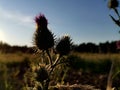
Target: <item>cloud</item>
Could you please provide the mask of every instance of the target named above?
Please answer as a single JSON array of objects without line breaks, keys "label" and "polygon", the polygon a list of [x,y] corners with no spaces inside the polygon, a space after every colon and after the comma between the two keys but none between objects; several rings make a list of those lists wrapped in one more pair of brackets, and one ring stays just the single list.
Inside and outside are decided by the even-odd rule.
[{"label": "cloud", "polygon": [[7,19],[18,22],[19,23],[21,23],[25,25],[28,25],[33,23],[33,17],[29,15],[25,15],[19,12],[15,11],[9,11],[4,9],[0,7],[0,18],[4,18]]}]

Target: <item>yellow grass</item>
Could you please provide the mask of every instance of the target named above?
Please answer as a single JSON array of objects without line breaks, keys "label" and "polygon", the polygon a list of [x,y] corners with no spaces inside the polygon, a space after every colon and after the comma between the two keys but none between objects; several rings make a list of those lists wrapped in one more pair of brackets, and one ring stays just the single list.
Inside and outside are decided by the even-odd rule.
[{"label": "yellow grass", "polygon": [[36,55],[30,54],[18,53],[14,54],[10,53],[8,54],[0,54],[0,62],[6,63],[7,62],[20,62],[26,58],[31,59],[29,60],[37,58]]},{"label": "yellow grass", "polygon": [[114,60],[119,60],[120,62],[120,54],[103,54],[93,53],[95,54],[89,53],[71,53],[78,56],[86,60],[94,60],[92,61],[96,60],[94,61],[99,60],[103,60],[107,59]]},{"label": "yellow grass", "polygon": [[[31,60],[35,60],[40,58],[40,55],[32,54],[27,54],[21,53],[11,54],[13,53],[9,54],[11,53],[7,54],[4,54],[0,53],[0,62],[5,62],[3,63],[8,62],[19,62],[25,59],[26,58],[30,59]],[[91,61],[104,60],[108,59],[112,60],[116,60],[120,61],[120,54],[102,54],[94,53],[96,54],[88,53],[79,53],[73,52],[75,53],[70,53],[73,54],[79,57],[84,59],[85,60],[93,60]]]}]

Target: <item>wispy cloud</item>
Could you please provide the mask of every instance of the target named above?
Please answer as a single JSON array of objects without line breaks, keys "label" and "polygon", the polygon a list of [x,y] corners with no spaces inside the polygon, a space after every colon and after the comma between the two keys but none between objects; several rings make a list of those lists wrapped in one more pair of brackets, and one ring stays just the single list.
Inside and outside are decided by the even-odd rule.
[{"label": "wispy cloud", "polygon": [[24,25],[27,24],[32,24],[33,22],[33,17],[29,15],[25,15],[19,12],[15,11],[9,11],[4,9],[0,7],[0,16],[1,18],[5,18],[10,20],[15,21],[19,23],[23,23]]}]

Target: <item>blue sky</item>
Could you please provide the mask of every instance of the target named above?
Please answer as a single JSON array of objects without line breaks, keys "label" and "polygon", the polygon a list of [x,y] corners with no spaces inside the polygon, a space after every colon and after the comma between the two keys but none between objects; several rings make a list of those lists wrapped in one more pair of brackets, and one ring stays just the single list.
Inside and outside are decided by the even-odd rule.
[{"label": "blue sky", "polygon": [[113,11],[108,9],[107,6],[107,1],[105,0],[0,0],[0,41],[6,42],[10,44],[11,45],[25,45],[32,46],[33,35],[35,30],[35,24],[34,19],[36,15],[39,15],[39,13],[43,13],[46,17],[47,18],[49,23],[48,27],[56,36],[57,39],[65,34],[69,34],[75,44],[79,44],[85,42],[91,42],[96,43],[116,40],[119,40],[119,32],[118,34],[119,29],[114,23],[109,16],[109,14],[110,14],[114,15]]}]

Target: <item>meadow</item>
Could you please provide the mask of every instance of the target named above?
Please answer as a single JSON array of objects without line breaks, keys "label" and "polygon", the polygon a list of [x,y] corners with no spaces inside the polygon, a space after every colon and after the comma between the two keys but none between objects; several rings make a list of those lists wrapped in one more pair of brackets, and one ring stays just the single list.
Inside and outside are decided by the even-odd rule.
[{"label": "meadow", "polygon": [[[67,58],[65,57],[62,59],[66,59],[66,64],[60,65],[62,66],[57,66],[54,72],[53,73],[52,81],[50,83],[51,87],[57,85],[55,86],[64,85],[86,85],[94,86],[94,88],[98,88],[101,90],[105,90],[106,88],[108,74],[111,66],[111,61],[114,60],[115,60],[115,67],[116,65],[114,72],[115,77],[113,79],[113,87],[119,88],[117,89],[120,90],[120,76],[119,72],[120,68],[120,55],[118,54],[100,54],[94,53],[96,54],[90,53],[80,53],[72,52]],[[28,54],[22,53],[2,54],[1,52],[0,57],[0,90],[27,90],[26,87],[26,78],[31,77],[32,77],[29,73],[30,68],[34,69],[34,65],[37,63],[42,64],[42,60],[39,59],[40,55],[38,54]],[[52,87],[51,90],[54,90]],[[68,90],[70,89],[65,89]]]}]

